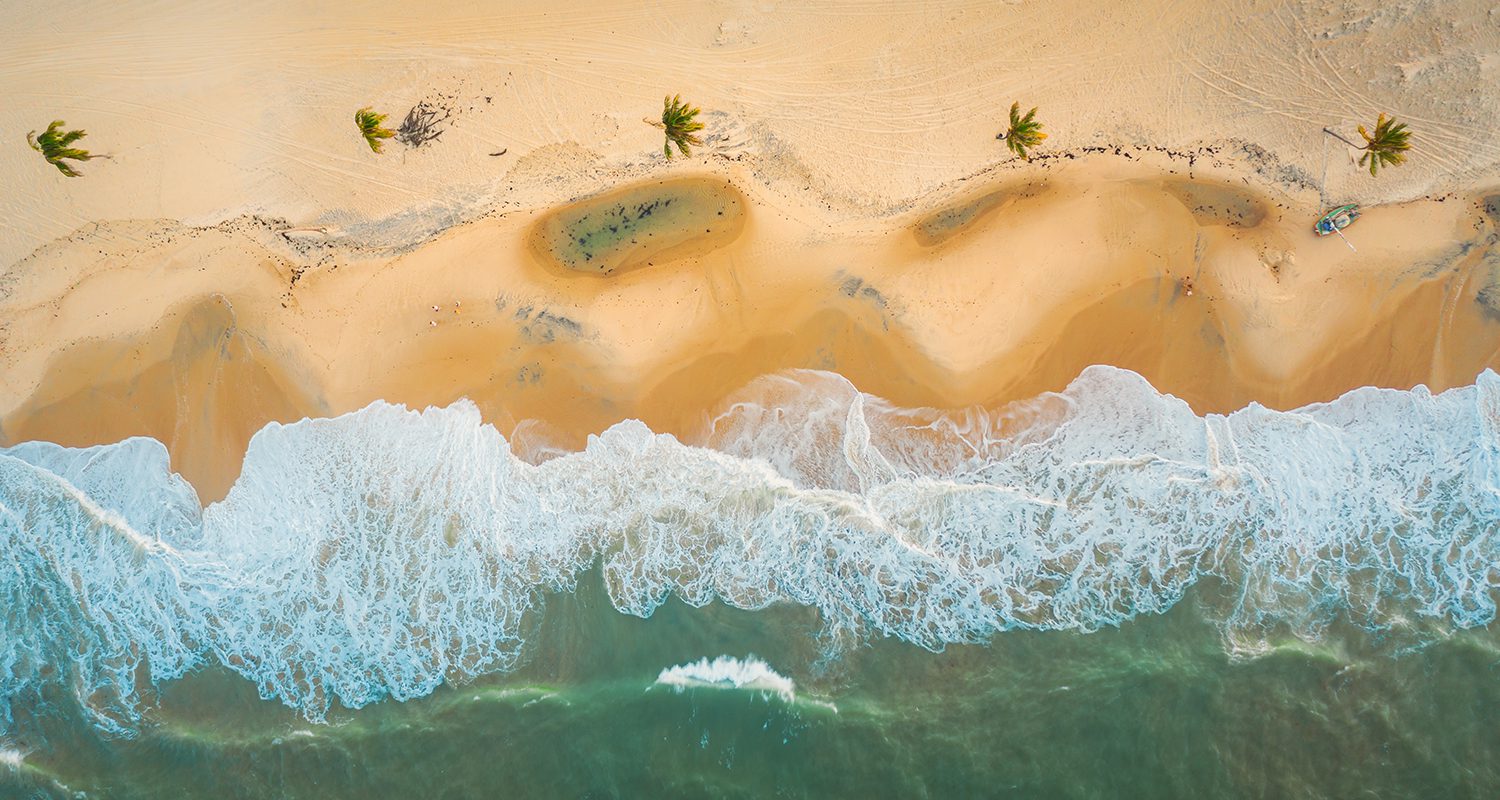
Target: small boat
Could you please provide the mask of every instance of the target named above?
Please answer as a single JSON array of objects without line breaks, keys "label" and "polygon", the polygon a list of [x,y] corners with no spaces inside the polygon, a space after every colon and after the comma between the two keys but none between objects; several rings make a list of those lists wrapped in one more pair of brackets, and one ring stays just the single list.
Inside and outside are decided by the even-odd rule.
[{"label": "small boat", "polygon": [[1358,204],[1348,204],[1329,210],[1317,220],[1314,226],[1315,233],[1320,236],[1326,236],[1338,233],[1359,218],[1360,214]]}]

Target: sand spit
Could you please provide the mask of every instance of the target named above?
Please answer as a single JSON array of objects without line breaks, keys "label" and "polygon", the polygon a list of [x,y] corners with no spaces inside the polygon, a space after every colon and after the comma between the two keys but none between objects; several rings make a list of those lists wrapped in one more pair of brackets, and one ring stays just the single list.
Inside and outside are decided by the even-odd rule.
[{"label": "sand spit", "polygon": [[[1324,400],[1361,385],[1441,388],[1470,382],[1483,367],[1500,367],[1500,233],[1483,195],[1371,208],[1349,233],[1359,251],[1310,232],[1314,209],[1200,166],[1190,178],[1172,158],[1103,154],[977,177],[881,225],[847,223],[775,193],[732,162],[684,179],[706,206],[728,196],[743,204],[729,242],[721,229],[676,241],[670,254],[611,276],[561,269],[536,232],[551,219],[582,219],[600,207],[595,197],[544,211],[520,211],[481,218],[404,252],[382,255],[329,240],[281,237],[277,222],[247,219],[203,229],[161,222],[122,222],[90,227],[40,250],[8,272],[1,426],[7,443],[38,438],[82,446],[144,433],[168,442],[176,464],[210,500],[228,489],[249,435],[266,422],[349,411],[378,398],[421,407],[471,397],[488,418],[527,447],[580,447],[585,436],[627,416],[693,440],[723,397],[767,372],[804,367],[840,371],[862,389],[910,406],[992,405],[1060,388],[1094,362],[1127,367],[1204,411],[1228,411],[1255,400],[1281,409]],[[605,191],[608,204],[643,188],[644,184]]]}]

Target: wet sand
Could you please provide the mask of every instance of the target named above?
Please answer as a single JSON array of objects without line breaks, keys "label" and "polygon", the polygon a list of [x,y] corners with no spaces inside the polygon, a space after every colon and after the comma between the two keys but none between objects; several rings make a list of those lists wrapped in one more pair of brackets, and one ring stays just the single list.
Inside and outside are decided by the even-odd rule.
[{"label": "wet sand", "polygon": [[1496,222],[1480,195],[1371,208],[1349,233],[1359,252],[1310,232],[1314,209],[1199,166],[1190,178],[1171,157],[1096,155],[982,175],[888,220],[850,224],[773,192],[731,163],[685,177],[679,186],[725,186],[689,201],[715,217],[724,196],[744,204],[733,226],[673,240],[672,251],[609,275],[558,268],[577,252],[537,234],[555,219],[576,219],[662,189],[660,181],[636,182],[550,209],[522,210],[477,219],[402,253],[373,254],[320,237],[282,237],[279,223],[249,218],[203,229],[163,223],[118,223],[54,244],[26,260],[7,300],[7,380],[0,407],[5,442],[44,439],[80,446],[148,434],[169,444],[175,463],[209,501],[222,495],[235,476],[247,439],[267,421],[342,413],[381,399],[421,407],[468,397],[522,448],[580,448],[586,436],[628,417],[695,441],[725,397],[761,375],[795,367],[838,371],[862,389],[906,406],[995,405],[1062,388],[1090,363],[1129,367],[1203,412],[1225,412],[1254,401],[1283,409],[1328,400],[1358,385],[1447,388],[1500,364],[1500,315],[1490,305],[1500,283]]}]

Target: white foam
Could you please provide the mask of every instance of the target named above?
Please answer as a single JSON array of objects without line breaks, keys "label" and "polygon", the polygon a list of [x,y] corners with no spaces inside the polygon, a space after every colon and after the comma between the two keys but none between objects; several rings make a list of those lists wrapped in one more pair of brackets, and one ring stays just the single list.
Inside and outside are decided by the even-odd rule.
[{"label": "white foam", "polygon": [[626,421],[590,439],[584,451],[524,462],[469,402],[417,412],[383,403],[338,418],[268,426],[251,441],[240,478],[225,500],[199,513],[190,488],[167,469],[164,447],[145,439],[81,451],[33,444],[0,454],[0,632],[0,700],[9,701],[52,682],[70,689],[107,730],[128,731],[140,703],[135,670],[149,664],[151,681],[170,679],[211,657],[318,721],[336,700],[346,706],[421,696],[440,684],[515,666],[545,591],[570,591],[582,572],[599,563],[611,603],[622,612],[647,617],[672,594],[695,606],[716,600],[748,610],[792,602],[817,608],[831,642],[890,635],[932,650],[1014,629],[1090,631],[1168,609],[1204,578],[1221,584],[1201,601],[1232,643],[1256,642],[1277,625],[1313,639],[1335,618],[1380,630],[1415,616],[1455,628],[1487,624],[1494,616],[1500,545],[1500,377],[1486,371],[1474,386],[1442,393],[1359,389],[1334,402],[1283,413],[1254,406],[1227,416],[1201,417],[1128,371],[1095,366],[1063,392],[1001,409],[952,413],[895,408],[830,373],[797,372],[767,378],[747,388],[697,447]]},{"label": "white foam", "polygon": [[752,656],[742,660],[729,655],[722,655],[710,661],[706,658],[662,670],[656,680],[656,684],[675,687],[679,691],[691,687],[701,687],[749,690],[773,693],[789,703],[795,697],[795,686],[792,680],[778,673],[763,661]]},{"label": "white foam", "polygon": [[[200,662],[207,610],[217,603],[221,575],[212,565],[178,551],[164,537],[180,531],[187,510],[169,505],[176,478],[163,471],[134,472],[143,482],[142,496],[156,498],[136,504],[127,492],[100,492],[114,508],[103,507],[56,473],[7,453],[35,456],[36,449],[0,450],[0,607],[0,724],[8,719],[9,700],[28,693],[38,694],[48,681],[70,686],[82,709],[103,729],[124,734],[136,718],[138,669],[146,664],[153,682],[177,678]],[[99,481],[95,469],[138,468],[145,462],[127,453],[159,444],[132,439],[116,446],[125,452],[84,465],[72,464],[74,477],[83,485],[116,485],[123,475]],[[130,525],[130,517],[159,525],[145,535]]]}]

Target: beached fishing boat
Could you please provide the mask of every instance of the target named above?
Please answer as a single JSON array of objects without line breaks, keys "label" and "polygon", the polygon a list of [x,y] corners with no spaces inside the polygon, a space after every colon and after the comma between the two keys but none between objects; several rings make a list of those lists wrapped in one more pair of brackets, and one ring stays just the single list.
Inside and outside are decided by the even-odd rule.
[{"label": "beached fishing boat", "polygon": [[1320,236],[1326,236],[1338,233],[1358,219],[1360,215],[1359,207],[1355,204],[1347,204],[1328,211],[1317,220],[1314,226],[1314,231]]}]

